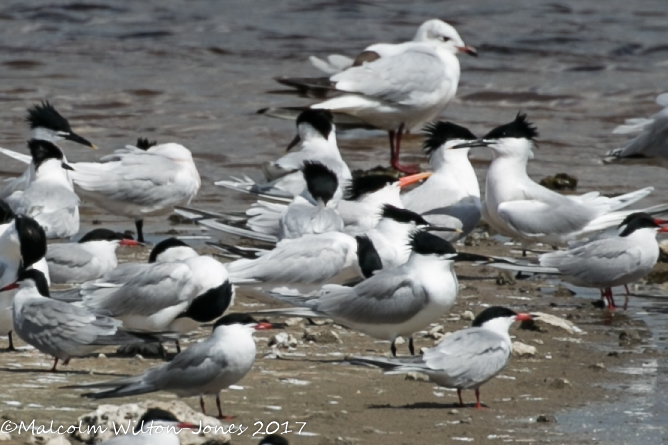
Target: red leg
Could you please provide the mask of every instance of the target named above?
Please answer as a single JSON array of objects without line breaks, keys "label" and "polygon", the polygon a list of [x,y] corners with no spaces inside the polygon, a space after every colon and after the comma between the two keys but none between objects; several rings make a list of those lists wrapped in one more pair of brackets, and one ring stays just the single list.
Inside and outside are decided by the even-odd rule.
[{"label": "red leg", "polygon": [[457,393],[459,400],[460,407],[464,407],[463,399],[462,398],[461,389],[457,389]]},{"label": "red leg", "polygon": [[476,403],[475,408],[478,409],[482,408],[481,404],[480,403],[480,394],[479,389],[476,388],[475,391]]},{"label": "red leg", "polygon": [[217,395],[216,398],[216,403],[218,410],[218,415],[217,419],[226,420],[231,420],[235,418],[235,416],[226,416],[222,414],[221,405],[219,397],[219,395]]},{"label": "red leg", "polygon": [[202,413],[206,415],[205,406],[205,404],[202,396],[200,396],[200,405]]},{"label": "red leg", "polygon": [[626,292],[625,299],[623,307],[624,310],[627,310],[628,303],[630,294],[630,292],[627,285],[625,283],[624,287]]},{"label": "red leg", "polygon": [[59,359],[57,358],[55,358],[54,363],[51,369],[50,368],[50,372],[56,372],[56,370],[57,364]]},{"label": "red leg", "polygon": [[418,165],[406,165],[400,164],[399,160],[400,148],[402,136],[404,132],[404,124],[401,124],[396,132],[392,131],[389,132],[391,141],[391,166],[396,170],[408,174],[412,174],[419,173],[420,170]]},{"label": "red leg", "polygon": [[608,288],[606,289],[608,298],[609,305],[609,309],[614,311],[616,309],[616,305],[614,299],[611,288]]}]

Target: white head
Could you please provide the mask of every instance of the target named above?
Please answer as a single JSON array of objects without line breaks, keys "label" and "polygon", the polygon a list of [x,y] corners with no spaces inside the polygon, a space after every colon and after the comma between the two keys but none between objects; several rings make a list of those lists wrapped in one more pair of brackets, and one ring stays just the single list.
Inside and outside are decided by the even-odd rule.
[{"label": "white head", "polygon": [[457,148],[486,146],[492,149],[495,158],[502,157],[526,160],[533,158],[533,149],[535,137],[538,137],[538,132],[535,126],[527,120],[526,115],[519,112],[513,122],[496,127],[488,133],[481,139],[472,142],[468,142],[454,146]]},{"label": "white head", "polygon": [[477,56],[477,52],[474,47],[468,46],[464,43],[462,39],[454,27],[438,19],[432,19],[423,23],[419,28],[413,40],[417,42],[435,42],[449,49],[454,54],[461,52],[469,54],[473,56]]},{"label": "white head", "polygon": [[155,245],[150,254],[148,262],[151,263],[170,262],[172,261],[183,260],[194,257],[199,256],[198,252],[179,239],[172,237],[161,241]]},{"label": "white head", "polygon": [[448,161],[455,161],[461,159],[466,159],[469,151],[469,147],[455,148],[461,144],[477,140],[476,136],[466,128],[449,122],[438,121],[430,124],[424,127],[423,134],[426,138],[423,144],[423,149],[430,157],[430,163],[436,171]]}]

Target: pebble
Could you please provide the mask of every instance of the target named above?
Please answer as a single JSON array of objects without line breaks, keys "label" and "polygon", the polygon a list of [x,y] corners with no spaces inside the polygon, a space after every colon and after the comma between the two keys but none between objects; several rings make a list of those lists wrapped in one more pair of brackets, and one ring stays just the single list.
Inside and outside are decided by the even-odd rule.
[{"label": "pebble", "polygon": [[461,314],[461,318],[464,320],[468,320],[470,321],[474,320],[475,316],[474,316],[473,312],[469,311],[465,311]]},{"label": "pebble", "polygon": [[523,321],[520,327],[523,329],[545,331],[540,328],[544,328],[545,324],[559,328],[564,330],[571,334],[582,333],[583,331],[571,322],[563,318],[554,315],[541,312],[531,312],[537,316],[532,320]]},{"label": "pebble", "polygon": [[4,432],[0,432],[0,441],[6,441],[11,440],[11,435],[8,433]]},{"label": "pebble", "polygon": [[518,341],[512,342],[512,355],[516,357],[525,358],[530,358],[536,356],[537,352],[536,347],[529,345],[523,343]]},{"label": "pebble", "polygon": [[414,381],[429,381],[429,377],[427,375],[417,372],[410,372],[405,375],[405,380]]},{"label": "pebble", "polygon": [[296,326],[302,324],[304,321],[304,319],[299,317],[295,317],[291,318],[288,318],[284,321],[285,325],[290,326]]},{"label": "pebble", "polygon": [[294,337],[294,336],[286,332],[281,332],[276,334],[269,338],[268,342],[268,346],[275,346],[281,348],[293,348],[297,346],[298,342]]},{"label": "pebble", "polygon": [[564,389],[567,387],[572,387],[572,385],[567,379],[563,378],[555,378],[557,379],[550,378],[546,378],[545,381],[551,389]]},{"label": "pebble", "polygon": [[605,370],[605,365],[602,363],[597,363],[589,366],[589,368],[595,371],[600,371]]},{"label": "pebble", "polygon": [[329,330],[317,330],[310,328],[306,328],[304,331],[303,338],[305,341],[317,343],[322,344],[327,344],[342,343],[339,335],[335,331]]},{"label": "pebble", "polygon": [[537,424],[538,423],[557,423],[557,419],[554,416],[550,415],[539,415],[536,419]]}]

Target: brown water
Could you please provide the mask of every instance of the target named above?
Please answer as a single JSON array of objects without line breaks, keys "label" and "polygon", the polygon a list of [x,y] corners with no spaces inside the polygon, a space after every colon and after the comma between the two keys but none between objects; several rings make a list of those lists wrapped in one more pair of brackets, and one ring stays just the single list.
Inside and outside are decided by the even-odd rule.
[{"label": "brown water", "polygon": [[[0,146],[23,150],[27,132],[23,119],[27,106],[48,98],[71,122],[76,131],[99,146],[98,153],[68,144],[66,153],[71,161],[93,160],[140,137],[183,143],[193,151],[204,185],[193,205],[211,209],[242,209],[249,200],[213,186],[213,181],[243,172],[259,179],[258,164],[278,157],[294,134],[293,124],[256,115],[254,111],[265,106],[305,104],[305,99],[264,93],[277,88],[272,76],[309,76],[319,74],[306,60],[309,55],[352,54],[373,42],[410,40],[420,22],[437,16],[455,25],[466,42],[479,48],[480,58],[461,57],[462,79],[456,100],[444,115],[481,135],[495,125],[511,120],[519,110],[526,111],[541,131],[540,147],[529,171],[535,178],[566,171],[580,178],[579,191],[601,190],[606,193],[621,193],[652,184],[657,189],[647,203],[659,203],[667,196],[666,170],[657,167],[601,165],[600,156],[624,141],[610,132],[627,117],[647,116],[657,110],[653,97],[668,90],[668,17],[665,0],[540,2],[531,0],[497,2],[476,0],[463,2],[425,1],[270,1],[166,0],[57,2],[21,0],[0,2]],[[341,135],[342,154],[353,168],[365,168],[388,162],[386,136],[378,132],[358,132]],[[82,230],[87,230],[94,219],[130,228],[123,220],[83,208]],[[0,161],[0,177],[20,172],[24,166],[5,158]],[[147,221],[147,232],[163,231],[169,227],[163,220]],[[406,152],[419,157],[419,138],[406,143]],[[476,163],[481,180],[487,164]],[[474,157],[488,159],[483,151]]]}]

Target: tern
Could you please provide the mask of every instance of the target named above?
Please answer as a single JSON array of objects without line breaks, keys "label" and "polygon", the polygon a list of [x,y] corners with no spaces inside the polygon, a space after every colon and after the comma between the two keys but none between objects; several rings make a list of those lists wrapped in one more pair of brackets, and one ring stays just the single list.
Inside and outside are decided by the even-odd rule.
[{"label": "tern", "polygon": [[46,259],[52,283],[80,283],[101,278],[118,265],[116,254],[116,249],[120,246],[136,246],[140,244],[127,235],[107,229],[102,228],[92,230],[85,235],[76,243],[67,243],[49,244]]},{"label": "tern", "polygon": [[179,435],[183,429],[199,429],[199,426],[191,423],[179,421],[171,412],[157,408],[149,408],[139,419],[132,433],[114,437],[114,438],[99,443],[99,445],[181,445]]},{"label": "tern", "polygon": [[410,353],[414,354],[412,334],[427,327],[438,320],[453,306],[458,290],[457,278],[453,268],[456,251],[450,243],[425,231],[416,231],[411,238],[411,255],[408,261],[399,267],[377,271],[369,278],[354,287],[335,285],[324,286],[316,298],[270,293],[273,298],[298,307],[258,311],[254,314],[314,318],[331,318],[337,323],[375,338],[390,341],[392,354],[396,355],[395,341],[397,337],[408,336]]},{"label": "tern", "polygon": [[224,316],[215,323],[211,336],[178,354],[171,362],[147,370],[141,375],[85,385],[69,386],[65,388],[107,388],[106,392],[86,393],[81,396],[96,399],[131,396],[159,391],[169,391],[180,397],[199,396],[201,409],[206,414],[203,395],[215,395],[219,419],[229,418],[222,414],[219,392],[238,382],[250,371],[255,359],[256,347],[252,334],[255,330],[272,329],[272,325],[268,323],[259,323],[249,315],[237,313]]},{"label": "tern", "polygon": [[[418,171],[416,166],[404,166],[399,163],[399,150],[403,132],[433,120],[442,113],[455,96],[460,78],[460,66],[457,54],[461,52],[477,56],[475,48],[466,45],[454,27],[442,21],[435,21],[424,41],[403,43],[389,54],[372,54],[359,66],[353,66],[330,77],[331,88],[342,94],[310,107],[317,109],[325,109],[352,116],[376,128],[387,130],[389,134],[391,153],[391,164],[395,169],[408,173],[414,173]],[[268,115],[277,115],[269,110]]]},{"label": "tern", "polygon": [[[96,149],[96,146],[77,134],[72,130],[69,122],[46,100],[29,108],[28,109],[26,120],[30,128],[30,139],[44,140],[54,143],[66,140]],[[9,150],[0,148],[0,152],[8,156],[27,164],[31,164],[20,177],[9,179],[7,184],[0,192],[0,198],[5,199],[16,191],[24,190],[34,178],[35,172],[35,165],[32,161],[31,156],[26,155]]]},{"label": "tern", "polygon": [[74,170],[71,166],[64,162],[63,153],[56,145],[51,142],[32,138],[28,143],[35,171],[33,179],[24,190],[17,190],[5,199],[15,213],[32,217],[44,228],[48,238],[68,238],[77,234],[79,230],[79,199],[74,191],[67,172]]},{"label": "tern", "polygon": [[668,93],[663,93],[656,97],[656,103],[660,106],[664,107],[661,111],[646,119],[640,118],[627,120],[625,124],[614,128],[613,134],[629,134],[638,133],[635,137],[627,142],[624,147],[612,150],[607,153],[603,161],[608,163],[617,162],[650,164],[668,167]]},{"label": "tern", "polygon": [[[249,178],[218,181],[216,185],[238,191],[269,197],[281,197],[285,199],[290,199],[303,193],[306,187],[305,179],[299,171],[305,161],[318,161],[334,172],[337,176],[338,182],[342,185],[351,179],[351,173],[347,165],[342,158],[336,140],[336,132],[331,113],[325,110],[303,110],[296,119],[298,134],[287,147],[288,152],[299,143],[300,150],[289,153],[273,162],[263,164],[262,169],[269,182],[264,184],[256,183]],[[336,196],[340,198],[341,191]]]},{"label": "tern", "polygon": [[[519,113],[515,120],[492,130],[480,140],[461,144],[455,147],[487,146],[492,149],[494,157],[487,174],[485,199],[482,206],[482,217],[496,230],[503,235],[520,240],[525,247],[533,243],[541,242],[551,245],[561,245],[616,225],[634,211],[617,211],[634,203],[651,193],[653,186],[612,198],[601,196],[599,192],[591,192],[577,196],[564,196],[538,184],[529,177],[526,170],[528,160],[533,157],[532,147],[538,134],[536,129],[527,119],[525,114]],[[666,204],[644,210],[652,213],[666,211]]]},{"label": "tern", "polygon": [[54,364],[50,371],[55,372],[59,358],[66,366],[72,357],[84,356],[106,345],[156,342],[156,338],[131,334],[121,329],[122,323],[109,317],[97,315],[83,308],[64,302],[49,298],[49,289],[44,275],[39,270],[28,270],[20,273],[17,281],[19,285],[13,301],[13,320],[14,330],[20,338],[40,351],[54,357]]},{"label": "tern", "polygon": [[406,208],[420,214],[432,224],[460,229],[458,234],[449,233],[440,235],[453,242],[469,234],[477,225],[481,217],[480,189],[475,171],[468,158],[469,148],[453,148],[458,144],[477,139],[467,128],[448,122],[439,121],[426,126],[423,134],[427,137],[422,147],[429,156],[429,162],[433,170],[432,174],[423,184],[401,196],[402,202]]},{"label": "tern", "polygon": [[607,299],[609,309],[616,309],[611,287],[624,286],[627,291],[623,308],[626,309],[629,297],[628,284],[637,281],[647,275],[657,263],[660,251],[656,237],[658,232],[668,232],[668,227],[660,227],[668,221],[656,219],[646,213],[638,212],[630,215],[620,224],[616,235],[597,239],[566,250],[546,253],[538,256],[538,264],[524,264],[517,262],[506,262],[488,263],[491,267],[534,273],[558,275],[571,284],[582,287],[597,288],[601,290],[601,297]]},{"label": "tern", "polygon": [[74,170],[71,175],[75,183],[77,192],[85,199],[114,214],[134,218],[138,242],[144,242],[143,229],[143,221],[145,217],[163,215],[171,212],[176,205],[187,205],[196,195],[201,185],[201,180],[190,150],[182,145],[175,143],[158,144],[140,138],[135,146],[127,146],[101,158],[99,162],[80,162],[73,165]]},{"label": "tern", "polygon": [[508,331],[513,322],[533,319],[529,314],[515,312],[505,307],[494,306],[485,309],[473,320],[471,328],[459,330],[448,336],[435,347],[427,348],[422,355],[408,358],[352,357],[352,361],[378,366],[384,369],[386,374],[402,374],[410,372],[418,372],[426,374],[432,382],[444,387],[457,389],[460,406],[464,406],[461,391],[465,389],[474,389],[476,398],[475,408],[481,408],[479,388],[503,370],[509,361],[512,350],[512,344]]}]

